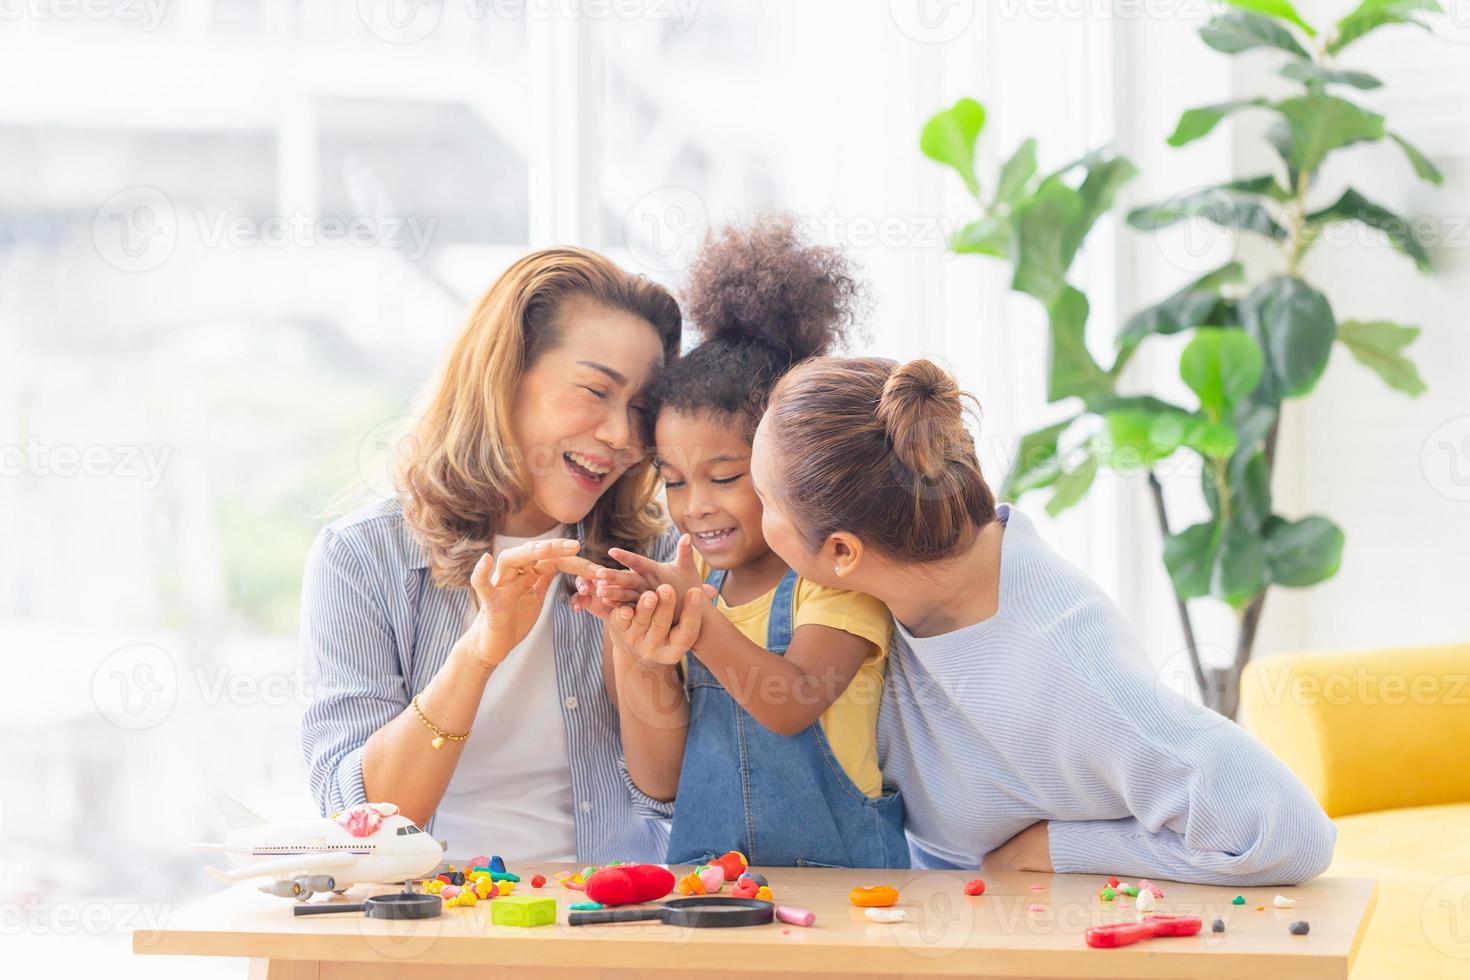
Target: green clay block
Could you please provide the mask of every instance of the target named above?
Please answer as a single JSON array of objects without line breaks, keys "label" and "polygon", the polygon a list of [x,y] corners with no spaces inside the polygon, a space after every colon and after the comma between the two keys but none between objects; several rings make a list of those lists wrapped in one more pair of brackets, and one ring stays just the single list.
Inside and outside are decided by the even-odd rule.
[{"label": "green clay block", "polygon": [[1110,902],[1116,898],[1116,892],[1113,888],[1109,887],[1103,889],[1100,893],[1100,897],[1103,901]]},{"label": "green clay block", "polygon": [[1232,904],[1237,905],[1243,905],[1247,903],[1243,895],[1238,895],[1232,900]]},{"label": "green clay block", "polygon": [[552,898],[512,895],[491,901],[491,922],[496,925],[520,927],[531,927],[556,923],[556,901]]},{"label": "green clay block", "polygon": [[1137,897],[1139,894],[1139,888],[1131,886],[1121,890],[1123,894],[1132,897]]}]

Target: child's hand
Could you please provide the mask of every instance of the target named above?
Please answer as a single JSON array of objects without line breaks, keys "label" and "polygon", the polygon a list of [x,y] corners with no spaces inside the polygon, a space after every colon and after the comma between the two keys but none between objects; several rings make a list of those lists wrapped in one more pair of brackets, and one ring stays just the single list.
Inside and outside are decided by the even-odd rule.
[{"label": "child's hand", "polygon": [[614,610],[621,606],[635,603],[641,594],[653,586],[636,572],[594,565],[576,578],[576,592],[570,602],[575,610],[588,612],[605,622]]},{"label": "child's hand", "polygon": [[[643,577],[653,587],[668,585],[679,595],[683,595],[703,584],[703,579],[699,574],[694,561],[692,539],[689,534],[682,534],[678,541],[676,554],[672,562],[662,563],[638,554],[617,548],[610,549],[609,555]],[[613,573],[612,569],[603,569],[598,572],[599,579],[612,579],[613,575],[604,576],[602,572]]]},{"label": "child's hand", "polygon": [[608,621],[608,631],[616,648],[622,651],[631,651],[642,660],[653,664],[669,666],[679,663],[698,638],[702,619],[709,598],[703,586],[692,588],[686,593],[677,625],[673,622],[677,602],[675,589],[668,585],[660,585],[656,592],[645,592],[636,604],[636,610],[626,606],[616,610]]}]

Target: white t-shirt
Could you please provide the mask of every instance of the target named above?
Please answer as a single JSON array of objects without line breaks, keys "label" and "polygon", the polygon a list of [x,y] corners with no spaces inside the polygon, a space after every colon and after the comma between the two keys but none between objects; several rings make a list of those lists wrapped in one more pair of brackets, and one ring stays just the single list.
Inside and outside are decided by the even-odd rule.
[{"label": "white t-shirt", "polygon": [[[527,636],[490,675],[468,740],[432,823],[432,834],[447,843],[446,859],[453,864],[476,855],[501,854],[509,861],[575,862],[576,848],[569,752],[556,680],[552,630],[552,603],[558,600],[561,576],[550,586],[539,617]],[[494,536],[492,554],[530,541],[567,536],[567,526],[559,526],[533,538]],[[466,627],[478,611],[470,590],[466,590]]]}]

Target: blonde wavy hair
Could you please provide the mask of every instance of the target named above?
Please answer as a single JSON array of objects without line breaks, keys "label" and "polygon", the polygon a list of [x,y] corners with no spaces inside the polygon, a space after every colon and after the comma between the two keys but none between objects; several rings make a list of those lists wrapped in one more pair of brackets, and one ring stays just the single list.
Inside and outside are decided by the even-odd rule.
[{"label": "blonde wavy hair", "polygon": [[[658,333],[667,362],[677,357],[681,330],[680,308],[667,290],[645,277],[627,273],[604,256],[580,248],[554,248],[531,253],[514,263],[481,297],[451,349],[437,379],[427,388],[423,410],[397,461],[396,482],[406,521],[426,547],[432,580],[439,587],[464,587],[480,555],[488,550],[500,521],[529,502],[532,483],[509,426],[512,403],[522,373],[560,340],[558,315],[566,300],[581,297],[646,320]],[[656,499],[658,479],[646,455],[600,496],[580,527],[586,557],[610,565],[609,547],[641,551],[665,528],[663,511]]]}]

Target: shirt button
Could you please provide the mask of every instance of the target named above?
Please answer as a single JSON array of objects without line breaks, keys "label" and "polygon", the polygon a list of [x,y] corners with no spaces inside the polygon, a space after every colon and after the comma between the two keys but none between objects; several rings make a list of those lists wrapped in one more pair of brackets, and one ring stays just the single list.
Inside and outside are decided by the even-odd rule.
[{"label": "shirt button", "polygon": [[580,808],[583,813],[590,813],[592,806],[591,801],[585,800],[581,802]]},{"label": "shirt button", "polygon": [[569,696],[564,699],[564,704],[567,709],[574,709],[578,706],[578,702],[576,696]]}]

